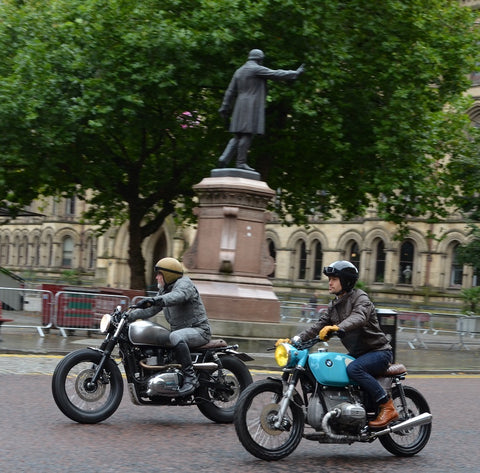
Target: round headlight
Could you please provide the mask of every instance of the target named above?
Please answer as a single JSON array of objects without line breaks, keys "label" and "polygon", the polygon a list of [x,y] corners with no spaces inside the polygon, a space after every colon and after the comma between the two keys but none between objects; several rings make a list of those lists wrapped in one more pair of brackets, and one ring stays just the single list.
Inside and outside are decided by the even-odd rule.
[{"label": "round headlight", "polygon": [[102,333],[106,333],[108,330],[110,326],[112,318],[111,314],[104,314],[100,322],[100,332]]},{"label": "round headlight", "polygon": [[274,356],[276,361],[279,366],[283,368],[283,367],[287,366],[290,360],[290,354],[291,346],[287,344],[283,343],[281,344],[280,344],[276,347]]}]

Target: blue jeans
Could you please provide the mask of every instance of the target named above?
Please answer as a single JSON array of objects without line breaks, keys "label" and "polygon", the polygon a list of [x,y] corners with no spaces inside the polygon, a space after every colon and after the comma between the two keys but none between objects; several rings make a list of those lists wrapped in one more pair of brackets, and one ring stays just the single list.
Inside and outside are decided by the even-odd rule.
[{"label": "blue jeans", "polygon": [[355,382],[369,395],[370,399],[378,405],[387,401],[387,394],[380,384],[375,378],[381,376],[386,370],[393,359],[393,355],[391,350],[376,351],[368,352],[358,357],[347,366],[347,373],[351,380]]}]

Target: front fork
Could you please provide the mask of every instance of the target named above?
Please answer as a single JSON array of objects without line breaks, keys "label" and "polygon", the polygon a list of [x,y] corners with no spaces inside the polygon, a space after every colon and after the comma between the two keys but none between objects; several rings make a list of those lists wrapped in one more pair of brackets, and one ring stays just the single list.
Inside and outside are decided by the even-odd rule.
[{"label": "front fork", "polygon": [[[287,386],[283,393],[282,399],[279,404],[280,408],[274,422],[274,428],[284,430],[283,425],[284,427],[283,419],[291,401],[292,401],[294,395],[295,387],[297,383],[299,376],[299,367],[297,367],[289,378]],[[282,376],[282,381],[284,385],[288,381]]]},{"label": "front fork", "polygon": [[110,357],[117,343],[120,331],[126,321],[122,319],[113,337],[108,340],[105,340],[102,344],[100,350],[102,353],[102,357],[100,361],[96,367],[95,372],[92,378],[89,382],[87,387],[93,389],[98,381],[101,377],[103,370],[105,364]]}]

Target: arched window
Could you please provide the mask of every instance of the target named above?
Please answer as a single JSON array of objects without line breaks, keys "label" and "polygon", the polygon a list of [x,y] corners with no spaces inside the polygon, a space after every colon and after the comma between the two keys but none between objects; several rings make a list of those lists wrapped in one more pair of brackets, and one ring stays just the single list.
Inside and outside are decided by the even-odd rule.
[{"label": "arched window", "polygon": [[32,249],[33,253],[32,260],[32,265],[37,268],[40,264],[40,240],[39,236],[35,236],[33,242],[33,247]]},{"label": "arched window", "polygon": [[62,246],[62,267],[72,267],[73,257],[73,249],[74,245],[73,238],[69,236],[67,236],[63,239]]},{"label": "arched window", "polygon": [[459,264],[458,259],[458,253],[459,243],[452,245],[451,262],[451,269],[450,286],[461,286],[463,279],[463,265]]},{"label": "arched window", "polygon": [[349,246],[349,253],[348,251],[349,256],[348,261],[355,265],[359,272],[360,272],[360,253],[358,244],[354,241],[352,241]]},{"label": "arched window", "polygon": [[298,246],[299,250],[298,255],[298,279],[305,279],[306,277],[306,270],[307,258],[306,245],[304,241],[300,241]]},{"label": "arched window", "polygon": [[313,265],[314,270],[313,273],[313,280],[317,281],[321,279],[322,275],[323,263],[322,246],[320,241],[314,240],[312,245]]},{"label": "arched window", "polygon": [[410,240],[406,240],[401,246],[400,252],[399,271],[399,283],[404,284],[412,284],[413,275],[414,251],[414,245]]},{"label": "arched window", "polygon": [[381,283],[385,281],[385,269],[386,255],[384,241],[380,239],[377,241],[376,248],[375,276],[374,281]]},{"label": "arched window", "polygon": [[[14,259],[16,255],[16,263],[19,267],[23,265],[23,260],[22,260],[24,253],[23,239],[22,239],[18,236],[15,237],[14,250]],[[16,254],[15,256],[15,252],[16,250]]]},{"label": "arched window", "polygon": [[4,265],[8,265],[10,261],[9,262],[10,256],[10,244],[9,235],[5,236],[2,245],[2,262]]},{"label": "arched window", "polygon": [[90,236],[87,240],[86,246],[87,268],[90,269],[94,268],[95,265],[96,255],[94,240],[94,238]]},{"label": "arched window", "polygon": [[50,267],[54,266],[53,244],[53,243],[51,234],[50,236],[49,234],[46,239],[47,257],[46,267]]},{"label": "arched window", "polygon": [[[276,263],[276,251],[275,244],[272,239],[267,239],[267,242],[269,254]],[[274,278],[275,276],[275,264],[272,272],[267,276],[270,278]]]},{"label": "arched window", "polygon": [[75,215],[76,205],[76,201],[75,197],[65,198],[65,215],[68,216],[73,216]]}]

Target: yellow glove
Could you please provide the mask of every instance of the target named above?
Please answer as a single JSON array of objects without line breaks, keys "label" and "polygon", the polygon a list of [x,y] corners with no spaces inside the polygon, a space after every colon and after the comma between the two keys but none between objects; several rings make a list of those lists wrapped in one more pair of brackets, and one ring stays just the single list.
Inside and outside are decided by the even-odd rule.
[{"label": "yellow glove", "polygon": [[320,331],[319,336],[320,340],[325,341],[329,340],[333,333],[339,330],[339,327],[335,325],[331,325],[323,327]]},{"label": "yellow glove", "polygon": [[291,342],[289,338],[284,338],[286,339],[278,339],[275,343],[275,347],[276,347],[281,344],[284,343],[289,343]]}]

